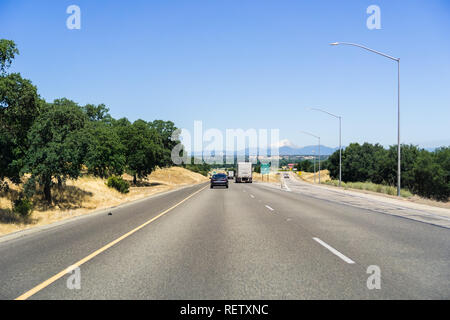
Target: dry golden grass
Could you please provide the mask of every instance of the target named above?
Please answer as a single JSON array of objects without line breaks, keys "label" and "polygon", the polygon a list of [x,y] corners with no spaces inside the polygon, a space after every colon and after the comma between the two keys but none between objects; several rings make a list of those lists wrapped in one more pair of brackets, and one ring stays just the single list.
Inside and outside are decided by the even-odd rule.
[{"label": "dry golden grass", "polygon": [[[303,180],[307,182],[312,183],[314,182],[314,173],[305,172],[301,172],[301,174],[297,174],[298,177]],[[328,170],[321,170],[320,173],[321,178],[321,182],[323,182],[330,181],[331,179]],[[316,183],[318,183],[319,176],[319,172],[316,172]]]},{"label": "dry golden grass", "polygon": [[186,169],[179,167],[173,167],[166,169],[157,169],[148,177],[148,181],[155,183],[160,183],[170,185],[181,185],[194,184],[204,182],[209,180],[208,178],[202,175]]},{"label": "dry golden grass", "polygon": [[[32,199],[35,204],[35,209],[31,217],[27,223],[19,221],[11,223],[5,223],[0,220],[0,236],[17,231],[48,224],[68,218],[87,214],[93,211],[107,208],[146,197],[161,192],[177,188],[186,185],[196,184],[208,181],[208,178],[183,168],[177,167],[165,169],[158,169],[145,179],[137,184],[137,186],[131,186],[129,194],[122,194],[115,190],[106,186],[104,179],[97,178],[89,176],[84,176],[77,180],[68,180],[65,185],[61,190],[55,186],[52,190],[53,202],[53,206],[47,206],[41,201],[42,195],[38,194]],[[0,194],[0,215],[6,216],[10,213],[11,207],[11,199],[15,197],[22,187],[9,183],[10,191],[6,194]],[[132,182],[132,177],[128,175],[124,175],[124,179]]]},{"label": "dry golden grass", "polygon": [[280,175],[275,173],[271,173],[268,175],[263,175],[259,173],[253,172],[253,180],[257,182],[263,182],[276,183],[280,183]]}]

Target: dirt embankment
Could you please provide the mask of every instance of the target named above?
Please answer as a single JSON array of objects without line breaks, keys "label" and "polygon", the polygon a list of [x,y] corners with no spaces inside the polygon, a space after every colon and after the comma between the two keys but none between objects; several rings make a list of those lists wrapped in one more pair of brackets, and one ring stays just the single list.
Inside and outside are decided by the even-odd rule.
[{"label": "dirt embankment", "polygon": [[34,206],[34,210],[31,216],[26,223],[19,220],[14,220],[14,216],[11,213],[11,199],[14,198],[21,189],[21,186],[17,186],[9,183],[10,191],[6,193],[0,193],[0,236],[13,232],[37,226],[44,225],[68,218],[86,214],[98,210],[107,208],[146,197],[151,195],[183,186],[201,183],[210,180],[202,175],[180,167],[173,167],[165,169],[158,169],[145,179],[141,181],[135,186],[132,185],[132,177],[126,174],[122,177],[131,183],[130,192],[126,194],[122,194],[115,190],[106,186],[106,180],[89,176],[82,177],[77,180],[68,180],[63,188],[59,190],[56,186],[52,189],[53,201],[53,206],[46,205],[41,201],[42,195],[38,194],[33,198]]},{"label": "dirt embankment", "polygon": [[[295,173],[299,178],[307,182],[314,183],[314,173],[306,172],[301,172],[301,174]],[[328,170],[321,170],[320,172],[320,176],[321,182],[324,182],[332,180],[331,179]],[[316,175],[316,183],[320,182],[319,181],[319,173],[317,170]]]}]

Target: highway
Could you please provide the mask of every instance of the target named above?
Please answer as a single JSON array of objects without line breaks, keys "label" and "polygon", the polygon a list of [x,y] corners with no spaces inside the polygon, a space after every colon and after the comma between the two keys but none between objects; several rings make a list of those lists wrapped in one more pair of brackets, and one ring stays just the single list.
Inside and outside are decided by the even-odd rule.
[{"label": "highway", "polygon": [[[20,236],[0,239],[0,299],[284,299],[450,299],[450,228],[363,208],[364,204],[356,206],[326,196],[322,197],[307,192],[308,186],[301,186],[295,191],[295,181],[288,181],[290,191],[259,183],[247,184],[230,183],[230,189],[220,188],[210,189],[208,184],[191,186],[112,209],[110,215],[105,212],[82,217],[36,232],[24,233]],[[81,280],[80,289],[69,289],[67,283],[70,276],[65,270],[74,264],[80,268]],[[377,266],[381,272],[381,288],[369,290],[367,284],[369,266]]]}]

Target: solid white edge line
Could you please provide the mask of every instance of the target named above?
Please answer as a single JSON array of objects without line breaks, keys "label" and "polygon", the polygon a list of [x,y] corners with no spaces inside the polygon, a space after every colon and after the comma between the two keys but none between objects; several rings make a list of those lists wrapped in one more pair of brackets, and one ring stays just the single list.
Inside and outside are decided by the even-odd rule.
[{"label": "solid white edge line", "polygon": [[267,205],[264,206],[271,211],[274,211],[274,209]]},{"label": "solid white edge line", "polygon": [[291,190],[287,184],[287,183],[284,179],[284,184],[286,191],[291,192]]},{"label": "solid white edge line", "polygon": [[324,242],[320,239],[315,237],[313,237],[314,240],[326,248],[334,254],[349,264],[354,264],[355,262],[338,251]]}]

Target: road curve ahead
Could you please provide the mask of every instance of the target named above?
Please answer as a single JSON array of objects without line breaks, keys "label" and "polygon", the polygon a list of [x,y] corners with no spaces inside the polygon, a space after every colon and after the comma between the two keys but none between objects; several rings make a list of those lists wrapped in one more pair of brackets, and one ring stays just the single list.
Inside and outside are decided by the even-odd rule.
[{"label": "road curve ahead", "polygon": [[[198,185],[167,193],[115,209],[113,215],[101,214],[74,220],[59,226],[0,243],[0,299],[26,298],[31,299],[430,299],[450,299],[450,229],[281,190],[271,189],[258,184],[230,184],[230,188],[209,189],[208,185]],[[75,264],[79,267],[79,289],[70,285],[76,272],[67,273],[67,268]],[[378,274],[376,270],[380,272],[379,290],[373,277]]]}]

